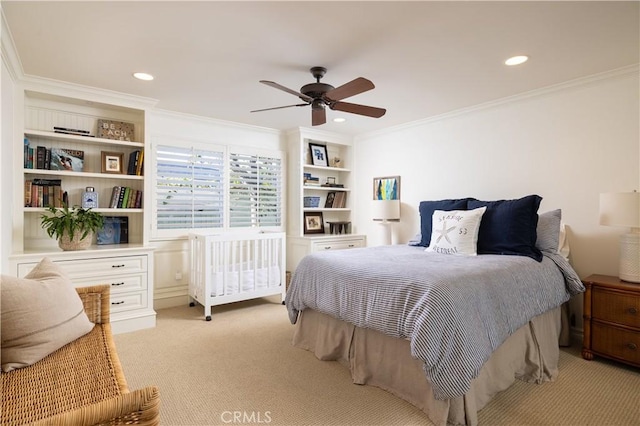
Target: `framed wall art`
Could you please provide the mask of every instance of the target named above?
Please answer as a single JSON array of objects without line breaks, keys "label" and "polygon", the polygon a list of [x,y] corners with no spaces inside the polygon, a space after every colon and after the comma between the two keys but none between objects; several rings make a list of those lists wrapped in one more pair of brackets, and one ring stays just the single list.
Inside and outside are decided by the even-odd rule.
[{"label": "framed wall art", "polygon": [[313,143],[309,143],[309,147],[311,159],[311,164],[315,166],[323,166],[328,167],[328,155],[326,146],[318,144]]},{"label": "framed wall art", "polygon": [[400,176],[391,176],[387,177],[377,177],[373,178],[373,200],[400,200]]}]

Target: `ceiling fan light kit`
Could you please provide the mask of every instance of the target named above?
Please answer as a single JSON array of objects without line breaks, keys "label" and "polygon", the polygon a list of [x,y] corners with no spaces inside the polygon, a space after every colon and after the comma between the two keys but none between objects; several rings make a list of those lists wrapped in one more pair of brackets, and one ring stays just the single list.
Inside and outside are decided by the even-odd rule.
[{"label": "ceiling fan light kit", "polygon": [[367,91],[375,88],[374,84],[369,80],[362,77],[357,78],[336,88],[332,85],[320,82],[320,79],[326,74],[327,68],[317,66],[311,68],[310,71],[316,81],[305,85],[298,91],[293,90],[272,81],[260,80],[260,82],[274,88],[281,90],[298,97],[306,103],[255,110],[250,112],[258,112],[293,107],[306,106],[311,105],[312,111],[312,126],[322,125],[326,123],[326,109],[327,105],[330,109],[354,114],[377,118],[381,117],[386,113],[386,109],[364,105],[342,102],[341,100]]}]

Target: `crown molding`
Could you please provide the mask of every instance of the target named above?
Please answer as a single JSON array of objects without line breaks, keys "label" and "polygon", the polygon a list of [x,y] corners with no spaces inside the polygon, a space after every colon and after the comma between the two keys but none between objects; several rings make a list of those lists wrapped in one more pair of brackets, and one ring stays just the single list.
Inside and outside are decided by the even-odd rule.
[{"label": "crown molding", "polygon": [[14,82],[22,79],[24,75],[23,71],[22,64],[15,48],[15,44],[11,33],[8,26],[4,12],[1,7],[1,1],[0,4],[0,19],[1,17],[0,26],[1,27],[0,34],[0,45],[2,60]]},{"label": "crown molding", "polygon": [[363,133],[355,136],[355,140],[360,140],[405,130],[456,117],[492,108],[503,105],[521,101],[526,99],[543,96],[562,91],[585,86],[596,84],[602,81],[624,77],[640,73],[640,63],[627,66],[608,71],[579,78],[510,96],[441,114],[426,118],[372,132]]}]

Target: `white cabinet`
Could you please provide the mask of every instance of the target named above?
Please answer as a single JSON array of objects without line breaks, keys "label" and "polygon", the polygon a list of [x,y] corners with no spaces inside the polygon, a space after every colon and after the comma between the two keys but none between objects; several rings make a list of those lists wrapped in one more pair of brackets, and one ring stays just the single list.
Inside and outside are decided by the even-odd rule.
[{"label": "white cabinet", "polygon": [[[353,174],[351,169],[353,150],[351,138],[344,136],[316,130],[300,128],[287,133],[289,151],[288,184],[288,210],[287,223],[288,227],[287,270],[293,271],[302,257],[314,251],[329,249],[343,249],[366,246],[366,236],[356,234],[358,225],[352,222],[353,202]],[[314,164],[311,157],[310,144],[322,147],[320,151],[326,151],[325,165]],[[315,220],[314,224],[322,223],[321,230],[309,225],[311,220]],[[305,203],[305,199],[315,201],[317,206]],[[343,199],[342,203],[331,202],[327,200]],[[314,179],[308,179],[309,175]]]},{"label": "white cabinet", "polygon": [[[114,333],[127,332],[155,326],[155,312],[153,308],[153,293],[150,288],[153,284],[153,250],[146,248],[105,248],[100,250],[48,253],[47,256],[67,273],[76,287],[80,287],[106,284],[110,285],[111,322]],[[42,253],[17,255],[11,256],[12,267],[18,277],[24,277],[35,267],[42,258]]]},{"label": "white cabinet", "polygon": [[[11,211],[13,218],[12,252],[8,259],[16,276],[24,276],[45,256],[62,265],[72,279],[75,286],[110,284],[112,321],[115,333],[155,326],[155,312],[153,308],[153,250],[147,246],[148,240],[144,197],[146,188],[144,163],[146,111],[153,106],[153,101],[136,97],[54,84],[24,83],[15,101],[16,111],[24,111],[15,115],[15,144],[13,166],[16,185]],[[93,209],[107,216],[114,216],[128,223],[128,243],[97,245],[96,236],[89,250],[63,252],[41,227],[41,216],[46,211],[43,205],[52,205],[66,192],[69,206],[82,205],[82,194],[88,186],[98,193],[98,207]],[[111,206],[114,187],[129,189],[128,194],[139,194],[139,204],[132,203],[116,208]],[[44,153],[49,152],[49,167],[37,164],[37,150],[39,146]],[[129,171],[129,164],[135,157],[137,151],[142,154],[141,168]],[[112,134],[101,134],[100,120],[113,123]],[[54,163],[54,159],[62,159],[64,153],[68,153],[72,161]],[[38,186],[43,198],[38,197],[34,207],[34,186]],[[31,162],[25,148],[26,142],[33,151]],[[43,203],[45,190],[49,196],[47,204]],[[117,128],[118,123],[124,123],[122,128]]]}]

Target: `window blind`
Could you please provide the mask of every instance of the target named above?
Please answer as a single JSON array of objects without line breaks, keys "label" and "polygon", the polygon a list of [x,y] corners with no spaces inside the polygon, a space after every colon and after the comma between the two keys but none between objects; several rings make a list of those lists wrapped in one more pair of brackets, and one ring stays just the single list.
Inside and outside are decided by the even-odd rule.
[{"label": "window blind", "polygon": [[155,190],[157,211],[156,220],[157,229],[167,229],[220,228],[224,226],[224,152],[200,150],[193,148],[183,148],[172,146],[158,146],[156,161],[156,186]]},{"label": "window blind", "polygon": [[229,158],[229,227],[257,227],[280,226],[282,219],[282,192],[283,170],[282,159],[273,157],[239,153],[230,153]]}]

